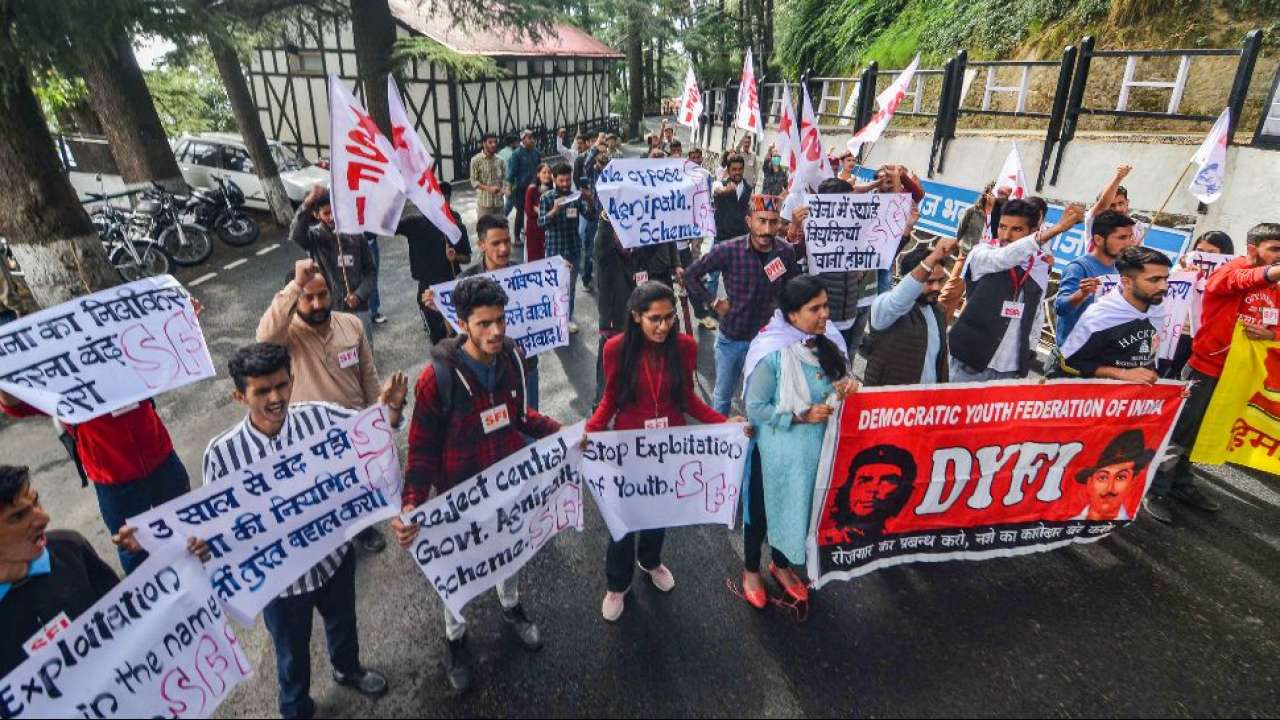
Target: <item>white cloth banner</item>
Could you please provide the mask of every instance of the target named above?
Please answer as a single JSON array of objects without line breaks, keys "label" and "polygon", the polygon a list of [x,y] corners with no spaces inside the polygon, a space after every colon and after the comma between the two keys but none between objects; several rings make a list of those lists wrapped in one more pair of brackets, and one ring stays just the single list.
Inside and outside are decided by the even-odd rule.
[{"label": "white cloth banner", "polygon": [[584,421],[527,446],[404,515],[404,522],[420,524],[420,530],[409,552],[450,612],[460,620],[464,606],[473,598],[515,574],[557,534],[570,528],[581,531],[583,524],[582,493],[577,468],[582,454],[579,449]]},{"label": "white cloth banner", "polygon": [[823,180],[833,176],[832,170],[827,158],[818,124],[809,96],[807,85],[801,82],[802,94],[802,109],[798,134],[799,142],[797,177],[791,184],[791,191],[796,192],[805,192],[816,189]]},{"label": "white cloth banner", "polygon": [[807,195],[805,201],[810,213],[804,224],[804,236],[810,274],[890,269],[911,214],[912,196],[906,193],[879,193]]},{"label": "white cloth banner", "polygon": [[1188,268],[1197,270],[1197,279],[1193,292],[1191,315],[1191,331],[1193,336],[1199,332],[1206,284],[1208,276],[1222,266],[1236,258],[1234,255],[1196,251],[1192,251],[1185,257]]},{"label": "white cloth banner", "polygon": [[404,205],[405,181],[394,160],[395,152],[372,118],[336,75],[329,75],[329,101],[331,169],[330,195],[337,232],[347,234],[370,232],[387,236],[394,236]]},{"label": "white cloth banner", "polygon": [[1027,196],[1029,187],[1016,142],[1014,142],[1010,152],[1003,165],[992,192],[998,192],[1003,189],[1008,189],[1010,199],[1022,199]]},{"label": "white cloth banner", "polygon": [[180,548],[166,554],[154,554],[71,624],[43,631],[42,646],[0,682],[0,716],[6,718],[141,717],[208,718],[234,687],[253,675],[249,661],[202,571],[199,561]]},{"label": "white cloth banner", "polygon": [[614,540],[620,540],[628,533],[640,530],[702,524],[722,524],[732,529],[738,505],[749,440],[744,431],[745,423],[723,423],[669,428],[589,433],[580,468],[583,481],[593,496]]},{"label": "white cloth banner", "polygon": [[0,326],[0,388],[34,407],[67,423],[80,423],[135,404],[156,395],[216,375],[208,350],[188,293],[175,278],[167,275],[140,280],[94,293],[18,319]]},{"label": "white cloth banner", "polygon": [[696,79],[693,68],[691,64],[687,71],[684,86],[677,113],[677,123],[690,128],[696,136],[700,124],[700,118],[704,111],[704,103]]},{"label": "white cloth banner", "polygon": [[[569,344],[568,324],[570,269],[568,264],[560,255],[538,261],[510,266],[501,270],[481,274],[497,281],[509,295],[506,310],[507,335],[520,346],[529,357]],[[432,285],[436,307],[459,333],[466,331],[459,322],[452,296],[459,280]]]},{"label": "white cloth banner", "polygon": [[745,54],[738,93],[735,126],[763,137],[764,131],[758,95],[757,83],[753,68],[752,50],[748,48]]},{"label": "white cloth banner", "polygon": [[873,114],[867,125],[858,131],[847,144],[848,151],[857,156],[863,144],[875,142],[880,138],[890,123],[897,109],[906,95],[907,88],[912,81],[919,63],[918,54],[908,66],[885,91],[878,95],[877,99],[880,109]]},{"label": "white cloth banner", "polygon": [[[1150,308],[1151,319],[1157,334],[1157,360],[1172,360],[1175,354],[1180,336],[1191,321],[1196,298],[1196,283],[1198,274],[1196,270],[1174,271],[1169,277],[1167,294],[1161,304]],[[1099,285],[1095,293],[1095,298],[1100,298],[1108,294],[1122,292],[1121,275],[1113,274],[1098,276]]]},{"label": "white cloth banner", "polygon": [[461,240],[462,232],[454,220],[434,172],[434,159],[421,140],[408,117],[393,77],[387,74],[389,114],[392,126],[392,141],[395,163],[402,176],[407,196],[432,223],[455,245]]},{"label": "white cloth banner", "polygon": [[399,514],[402,482],[394,432],[390,426],[385,405],[376,405],[330,428],[324,436],[286,446],[278,453],[242,469],[243,478],[211,483],[128,520],[144,548],[151,553],[184,544],[189,537],[204,538],[213,554],[204,571],[231,617],[246,625],[274,598],[325,557],[366,527]]},{"label": "white cloth banner", "polygon": [[611,161],[600,174],[597,184],[597,192],[604,209],[622,245],[629,248],[641,247],[666,242],[696,239],[715,236],[714,217],[706,170],[697,164],[682,158],[661,159],[616,159]]},{"label": "white cloth banner", "polygon": [[1197,170],[1191,181],[1188,190],[1203,203],[1208,204],[1212,203],[1221,197],[1225,183],[1225,171],[1230,124],[1230,107],[1224,109],[1190,162],[1197,164]]}]

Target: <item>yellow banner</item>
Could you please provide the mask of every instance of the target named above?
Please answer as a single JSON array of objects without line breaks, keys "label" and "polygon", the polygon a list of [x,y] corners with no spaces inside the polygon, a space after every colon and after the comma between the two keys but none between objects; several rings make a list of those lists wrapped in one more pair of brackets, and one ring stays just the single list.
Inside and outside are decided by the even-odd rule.
[{"label": "yellow banner", "polygon": [[1280,473],[1280,341],[1258,341],[1247,339],[1242,324],[1237,323],[1230,351],[1222,374],[1202,424],[1191,458],[1196,463],[1220,464],[1230,462],[1273,473]]}]

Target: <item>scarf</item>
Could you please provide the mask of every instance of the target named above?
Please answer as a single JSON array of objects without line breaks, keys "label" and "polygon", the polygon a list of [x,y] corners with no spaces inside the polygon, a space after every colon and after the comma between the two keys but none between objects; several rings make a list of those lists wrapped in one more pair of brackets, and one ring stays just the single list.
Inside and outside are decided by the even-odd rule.
[{"label": "scarf", "polygon": [[[744,401],[749,377],[759,362],[772,353],[799,344],[803,347],[802,343],[812,337],[798,329],[787,321],[780,310],[775,309],[773,316],[767,325],[751,342],[744,362],[743,385],[743,393]],[[846,345],[842,336],[833,323],[827,322],[825,336],[832,341],[847,359]],[[782,359],[785,369],[786,361],[785,355]],[[817,364],[816,357],[813,364]]]}]

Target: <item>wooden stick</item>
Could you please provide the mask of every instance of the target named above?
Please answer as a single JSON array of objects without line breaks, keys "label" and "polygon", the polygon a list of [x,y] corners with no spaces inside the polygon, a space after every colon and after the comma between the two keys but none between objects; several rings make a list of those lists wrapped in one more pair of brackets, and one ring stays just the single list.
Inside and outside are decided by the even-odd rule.
[{"label": "wooden stick", "polygon": [[1191,168],[1192,161],[1189,161],[1184,167],[1180,175],[1171,188],[1163,203],[1152,218],[1152,224],[1157,225],[1159,221],[1159,217],[1164,211],[1171,199],[1173,195],[1181,184],[1187,172]]}]

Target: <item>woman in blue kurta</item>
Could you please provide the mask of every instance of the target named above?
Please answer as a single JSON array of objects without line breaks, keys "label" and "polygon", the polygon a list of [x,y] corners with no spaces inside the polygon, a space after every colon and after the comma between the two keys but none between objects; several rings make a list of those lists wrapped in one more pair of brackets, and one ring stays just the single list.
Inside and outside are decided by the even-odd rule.
[{"label": "woman in blue kurta", "polygon": [[762,609],[768,600],[759,570],[762,543],[767,533],[772,558],[768,571],[795,601],[807,601],[809,592],[791,565],[803,565],[816,475],[829,420],[839,399],[857,387],[849,373],[843,338],[828,321],[827,294],[815,277],[806,275],[790,280],[779,293],[778,308],[768,326],[753,340],[745,364],[745,392],[747,415],[755,430],[755,450],[751,455],[748,488],[744,496],[744,594],[749,604]]}]

